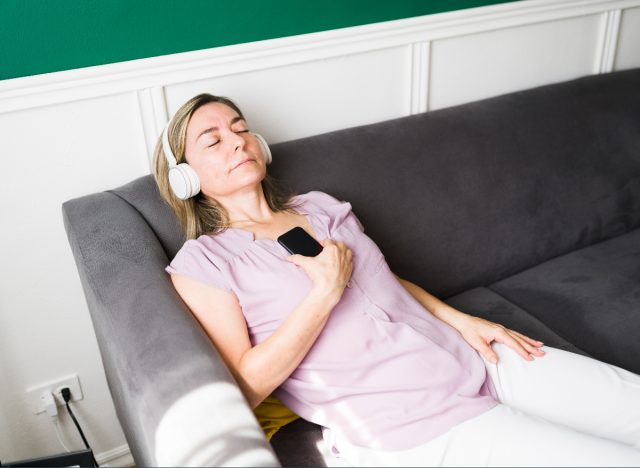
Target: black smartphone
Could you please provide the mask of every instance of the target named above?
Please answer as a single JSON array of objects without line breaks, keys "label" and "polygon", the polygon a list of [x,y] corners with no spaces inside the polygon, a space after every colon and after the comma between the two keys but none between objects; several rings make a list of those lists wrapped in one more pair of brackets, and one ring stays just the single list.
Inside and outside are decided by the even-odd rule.
[{"label": "black smartphone", "polygon": [[298,226],[284,233],[277,238],[278,243],[282,245],[290,254],[299,254],[305,256],[313,257],[319,254],[323,249],[322,245],[318,242],[301,227]]}]

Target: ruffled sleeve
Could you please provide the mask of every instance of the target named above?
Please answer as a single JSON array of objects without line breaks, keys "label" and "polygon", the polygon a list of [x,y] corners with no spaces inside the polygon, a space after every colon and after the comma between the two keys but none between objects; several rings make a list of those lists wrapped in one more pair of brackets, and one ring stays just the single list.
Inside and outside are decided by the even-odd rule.
[{"label": "ruffled sleeve", "polygon": [[215,262],[219,262],[205,246],[196,240],[187,240],[171,262],[164,270],[171,274],[178,274],[190,277],[198,281],[211,286],[231,292],[233,291],[220,268]]},{"label": "ruffled sleeve", "polygon": [[316,208],[319,215],[326,217],[328,231],[331,233],[340,227],[344,229],[345,227],[351,229],[364,232],[364,227],[352,209],[352,205],[346,201],[341,201],[327,193],[319,191],[310,191],[307,195]]}]

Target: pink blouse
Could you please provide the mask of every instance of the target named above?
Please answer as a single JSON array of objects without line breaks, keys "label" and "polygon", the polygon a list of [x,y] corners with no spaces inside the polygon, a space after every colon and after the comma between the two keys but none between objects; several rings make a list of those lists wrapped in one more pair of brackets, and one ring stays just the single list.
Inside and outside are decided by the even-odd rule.
[{"label": "pink blouse", "polygon": [[[487,411],[498,404],[498,397],[481,357],[457,331],[428,312],[396,279],[376,244],[365,233],[350,204],[321,191],[312,191],[292,198],[301,204],[295,211],[306,216],[318,240],[328,238],[344,242],[353,252],[353,273],[340,301],[333,310],[316,342],[294,372],[274,391],[274,395],[301,417],[324,427],[333,444],[332,450],[339,452],[341,442],[377,450],[404,450],[423,444],[447,431],[455,425]],[[305,297],[313,284],[304,270],[285,259],[290,254],[273,239],[253,239],[253,233],[244,229],[230,228],[216,235],[202,235],[196,240],[187,240],[165,271],[189,276],[208,285],[233,292],[238,298],[247,324],[252,345],[257,345],[269,337]]]}]

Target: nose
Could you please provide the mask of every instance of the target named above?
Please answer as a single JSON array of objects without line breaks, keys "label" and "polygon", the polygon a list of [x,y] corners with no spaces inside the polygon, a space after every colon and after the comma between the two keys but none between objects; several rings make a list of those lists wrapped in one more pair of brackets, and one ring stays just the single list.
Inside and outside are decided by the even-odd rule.
[{"label": "nose", "polygon": [[228,140],[234,152],[244,149],[245,141],[243,134],[238,134],[232,131],[229,131],[229,135],[227,136],[227,140]]}]

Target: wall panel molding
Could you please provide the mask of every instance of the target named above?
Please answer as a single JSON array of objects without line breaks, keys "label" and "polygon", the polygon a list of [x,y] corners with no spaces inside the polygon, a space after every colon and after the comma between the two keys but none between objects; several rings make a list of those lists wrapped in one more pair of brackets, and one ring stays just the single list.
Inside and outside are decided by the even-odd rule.
[{"label": "wall panel molding", "polygon": [[603,29],[601,43],[601,51],[599,55],[599,62],[594,72],[595,73],[606,73],[613,70],[618,42],[619,31],[621,18],[621,10],[618,9],[605,12],[603,15]]},{"label": "wall panel molding", "polygon": [[146,148],[150,161],[156,144],[157,139],[166,124],[168,120],[168,115],[163,87],[159,86],[157,87],[147,88],[136,90],[136,95],[138,103],[139,113],[141,126],[143,130],[143,135]]},{"label": "wall panel molding", "polygon": [[428,108],[429,70],[430,66],[430,41],[425,42],[415,43],[411,45],[412,56],[411,63],[411,78],[410,109],[411,114],[426,112]]}]

